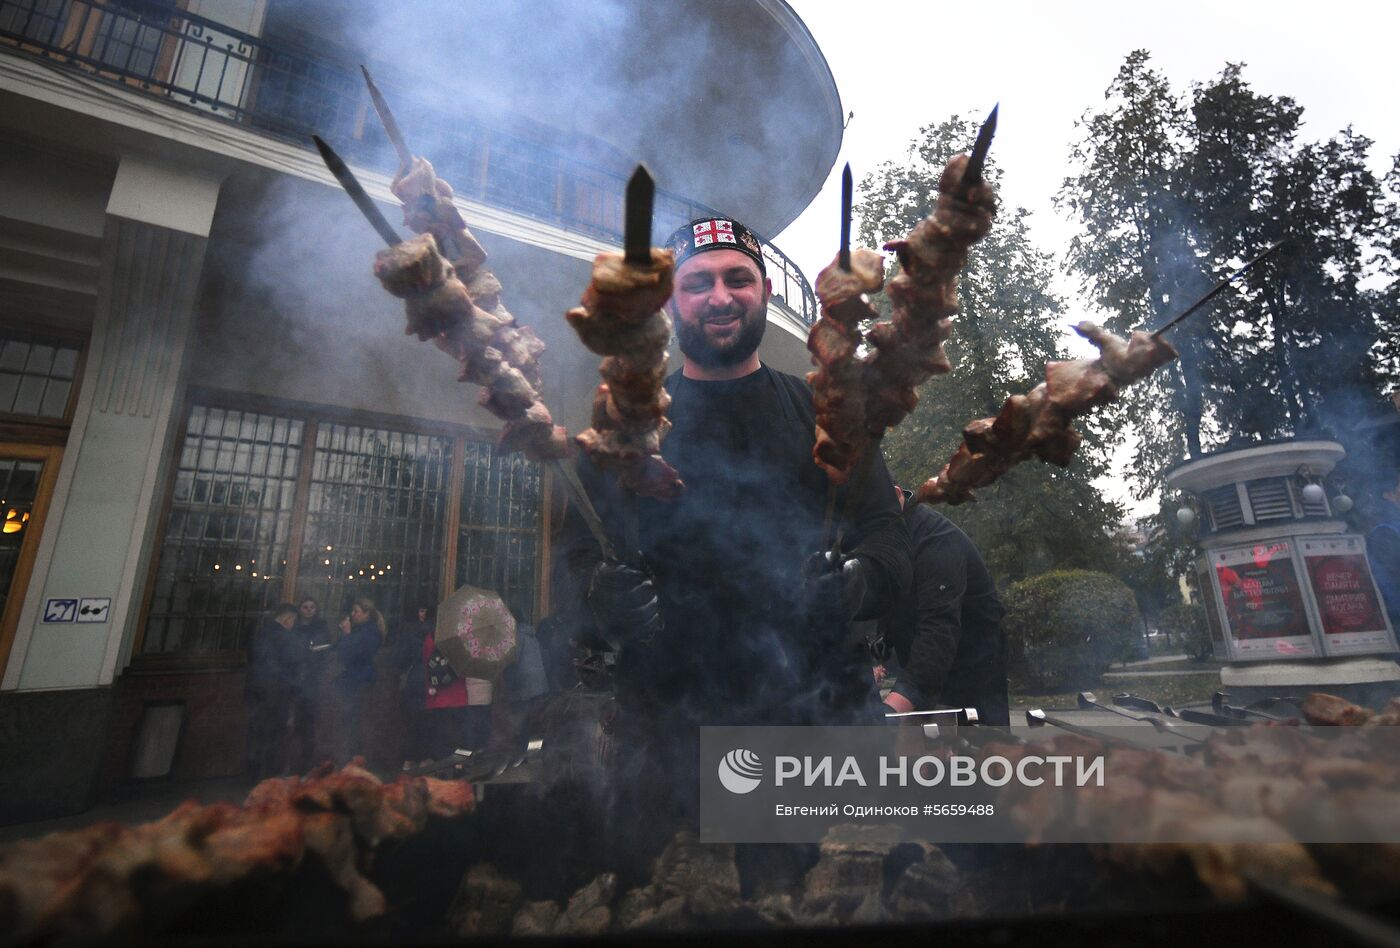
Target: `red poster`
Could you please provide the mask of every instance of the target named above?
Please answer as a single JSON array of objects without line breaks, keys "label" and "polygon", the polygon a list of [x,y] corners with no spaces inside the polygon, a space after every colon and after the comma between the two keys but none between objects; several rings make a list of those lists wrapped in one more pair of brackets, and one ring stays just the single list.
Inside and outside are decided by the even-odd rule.
[{"label": "red poster", "polygon": [[1225,608],[1225,617],[1233,637],[1238,640],[1308,637],[1310,633],[1298,579],[1287,542],[1251,547],[1246,555],[1230,557],[1236,562],[1217,564],[1216,571]]},{"label": "red poster", "polygon": [[1385,625],[1365,557],[1358,554],[1347,555],[1307,556],[1306,561],[1324,630],[1328,635],[1383,630]]}]

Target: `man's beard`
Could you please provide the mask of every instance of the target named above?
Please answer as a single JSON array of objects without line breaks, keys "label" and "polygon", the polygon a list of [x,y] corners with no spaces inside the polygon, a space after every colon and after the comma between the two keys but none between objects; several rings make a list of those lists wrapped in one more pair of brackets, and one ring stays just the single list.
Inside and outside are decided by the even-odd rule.
[{"label": "man's beard", "polygon": [[729,368],[745,361],[757,350],[766,330],[766,308],[759,308],[752,312],[740,314],[740,330],[723,345],[716,345],[706,334],[704,320],[693,326],[677,316],[674,321],[677,340],[682,353],[690,360],[707,369],[720,369]]}]

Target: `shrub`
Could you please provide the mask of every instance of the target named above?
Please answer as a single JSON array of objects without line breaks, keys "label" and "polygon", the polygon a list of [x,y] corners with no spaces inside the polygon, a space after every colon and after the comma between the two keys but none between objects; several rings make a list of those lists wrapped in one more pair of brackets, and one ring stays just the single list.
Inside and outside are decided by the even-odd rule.
[{"label": "shrub", "polygon": [[1111,663],[1128,658],[1139,642],[1140,617],[1132,591],[1118,579],[1103,573],[1080,570],[1046,572],[1014,584],[1007,589],[1004,600],[1007,611],[1004,623],[1010,653],[1012,682],[1041,692],[1069,690],[1094,686]]},{"label": "shrub", "polygon": [[1157,628],[1165,634],[1194,661],[1205,661],[1213,655],[1213,647],[1203,606],[1197,603],[1175,603],[1163,609],[1157,620]]}]

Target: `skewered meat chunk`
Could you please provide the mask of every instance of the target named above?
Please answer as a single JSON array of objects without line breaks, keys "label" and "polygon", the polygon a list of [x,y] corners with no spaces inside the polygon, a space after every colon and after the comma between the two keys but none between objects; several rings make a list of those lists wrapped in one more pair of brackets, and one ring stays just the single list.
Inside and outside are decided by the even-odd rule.
[{"label": "skewered meat chunk", "polygon": [[1300,709],[1305,720],[1310,724],[1328,726],[1358,725],[1366,723],[1372,719],[1374,713],[1368,709],[1353,704],[1339,697],[1322,693],[1311,693],[1305,699]]},{"label": "skewered meat chunk", "polygon": [[309,870],[344,891],[350,917],[358,921],[382,914],[387,907],[384,894],[361,872],[383,841],[407,839],[427,829],[429,817],[456,818],[474,807],[470,783],[403,777],[389,785],[354,763],[334,773],[328,767],[305,778],[273,778],[255,786],[242,806],[185,802],[160,820],[132,827],[106,822],[0,847],[0,940],[39,942],[136,932],[151,935],[210,906],[227,906],[230,896],[265,906],[282,903],[288,885]]},{"label": "skewered meat chunk", "polygon": [[1079,323],[1075,328],[1077,333],[1093,342],[1100,350],[1100,361],[1105,372],[1118,385],[1126,385],[1145,377],[1157,367],[1170,361],[1176,357],[1176,350],[1165,342],[1144,331],[1134,330],[1126,341],[1091,322],[1086,320]]},{"label": "skewered meat chunk", "polygon": [[604,356],[598,369],[603,381],[595,392],[591,428],[578,435],[574,441],[601,467],[615,471],[622,485],[638,494],[659,499],[675,499],[684,488],[678,473],[660,456],[661,443],[670,427],[665,415],[671,400],[664,386],[672,324],[663,308],[672,291],[674,256],[669,250],[653,248],[649,265],[631,264],[621,254],[605,253],[595,258],[590,283],[583,295],[581,305],[565,315],[587,349]]},{"label": "skewered meat chunk", "polygon": [[817,437],[813,449],[814,460],[837,485],[844,483],[869,440],[865,428],[865,389],[863,383],[865,364],[859,352],[862,323],[878,316],[866,294],[878,291],[883,283],[883,256],[863,247],[851,253],[851,271],[844,271],[836,259],[819,273],[815,289],[821,305],[821,315],[809,334],[808,347],[818,368],[806,377],[813,390]]},{"label": "skewered meat chunk", "polygon": [[453,201],[454,192],[450,184],[437,177],[431,164],[424,158],[415,158],[407,168],[401,168],[391,184],[391,190],[404,204],[404,223],[417,234],[432,234],[444,254],[469,282],[487,260],[487,254],[468,229]]},{"label": "skewered meat chunk", "polygon": [[539,379],[538,356],[545,348],[532,331],[515,325],[513,317],[499,305],[491,312],[478,305],[459,278],[456,270],[440,253],[436,236],[426,233],[377,253],[374,272],[388,292],[405,300],[407,316],[406,333],[432,342],[460,363],[459,380],[483,386],[477,402],[507,423],[498,447],[503,451],[519,450],[535,460],[549,460],[566,456],[564,430],[557,429],[538,393]]},{"label": "skewered meat chunk", "polygon": [[1301,704],[1304,718],[1312,725],[1338,725],[1327,732],[1272,722],[1214,731],[1195,755],[1180,755],[1066,734],[1015,749],[999,744],[984,745],[981,752],[1018,759],[1007,752],[1105,757],[1103,782],[1068,793],[1045,793],[1014,781],[998,791],[997,810],[1017,823],[1031,841],[1069,838],[1099,842],[1092,849],[1100,859],[1132,869],[1168,874],[1186,867],[1219,899],[1240,899],[1255,878],[1328,895],[1374,892],[1388,898],[1396,883],[1396,846],[1375,844],[1396,839],[1400,830],[1396,794],[1400,781],[1400,743],[1384,732],[1384,724],[1400,722],[1400,701],[1394,700],[1379,715],[1333,695],[1310,693]]},{"label": "skewered meat chunk", "polygon": [[452,186],[435,176],[431,163],[416,157],[395,176],[390,190],[404,202],[404,223],[420,235],[378,254],[374,271],[389,292],[406,300],[407,333],[433,342],[461,364],[460,380],[484,386],[477,402],[506,422],[497,448],[503,452],[520,451],[535,460],[554,460],[567,456],[567,434],[554,423],[538,392],[543,384],[538,360],[546,347],[530,328],[519,326],[501,302],[501,283],[485,265],[488,255],[467,228],[452,199]]},{"label": "skewered meat chunk", "polygon": [[941,346],[951,334],[951,317],[958,312],[957,277],[965,265],[970,247],[989,233],[996,213],[995,189],[985,181],[964,189],[963,178],[969,158],[962,154],[948,161],[938,183],[939,194],[933,213],[917,224],[906,239],[884,245],[897,254],[901,271],[891,280],[887,291],[894,307],[891,320],[874,328],[868,337],[873,350],[867,370],[867,391],[872,394],[867,429],[872,438],[879,439],[888,428],[900,422],[917,403],[915,389],[935,374],[944,374],[952,369]]},{"label": "skewered meat chunk", "polygon": [[901,269],[886,288],[893,305],[892,319],[877,324],[862,336],[862,325],[878,318],[865,295],[879,290],[883,282],[883,257],[863,248],[851,253],[851,270],[847,273],[835,261],[818,276],[816,290],[823,313],[809,333],[808,345],[818,369],[807,377],[813,389],[818,424],[813,458],[835,484],[843,484],[866,449],[917,405],[916,389],[933,375],[952,369],[942,346],[951,333],[951,317],[958,309],[956,278],[965,263],[969,247],[989,231],[995,212],[995,191],[985,182],[964,190],[961,183],[968,156],[957,156],[946,165],[938,185],[940,193],[933,213],[916,225],[906,239],[884,245],[898,255]]},{"label": "skewered meat chunk", "polygon": [[940,473],[922,484],[916,496],[920,502],[957,504],[974,499],[973,490],[993,483],[1015,465],[1032,458],[1066,467],[1083,437],[1070,426],[1075,418],[1116,399],[1120,388],[1142,378],[1176,357],[1176,351],[1167,341],[1137,330],[1126,340],[1088,321],[1081,321],[1074,330],[1100,348],[1099,358],[1051,362],[1046,366],[1046,380],[1029,393],[1008,397],[997,417],[973,421],[964,430],[964,442]]}]

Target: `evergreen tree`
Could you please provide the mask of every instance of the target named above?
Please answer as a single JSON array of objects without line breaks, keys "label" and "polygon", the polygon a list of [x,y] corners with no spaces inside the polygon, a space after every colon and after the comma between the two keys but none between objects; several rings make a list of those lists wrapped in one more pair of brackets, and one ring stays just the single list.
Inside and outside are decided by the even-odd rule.
[{"label": "evergreen tree", "polygon": [[1083,136],[1071,151],[1078,172],[1066,180],[1059,201],[1085,228],[1072,242],[1067,262],[1119,329],[1159,325],[1240,264],[1276,241],[1287,242],[1203,312],[1171,331],[1182,359],[1129,392],[1123,410],[1140,440],[1133,464],[1134,485],[1143,497],[1159,489],[1162,473],[1181,460],[1227,444],[1319,432],[1341,437],[1375,404],[1393,369],[1396,318],[1384,292],[1370,288],[1394,254],[1394,205],[1365,164],[1370,141],[1349,128],[1326,142],[1298,145],[1303,109],[1290,98],[1258,94],[1245,82],[1241,65],[1229,64],[1210,83],[1193,86],[1188,109],[1141,49],[1129,55],[1107,92],[1108,107],[1082,120]]},{"label": "evergreen tree", "polygon": [[[1105,109],[1086,115],[1071,156],[1077,168],[1061,190],[1060,203],[1084,228],[1071,245],[1067,261],[1097,302],[1113,313],[1108,324],[1117,329],[1162,325],[1221,277],[1273,243],[1286,241],[1268,260],[1171,334],[1182,359],[1130,390],[1117,410],[1138,439],[1131,477],[1140,497],[1159,491],[1165,472],[1183,459],[1224,445],[1292,435],[1324,434],[1342,439],[1379,404],[1381,393],[1396,381],[1400,353],[1396,261],[1400,200],[1400,163],[1382,183],[1366,167],[1370,141],[1349,128],[1324,143],[1298,143],[1304,110],[1290,98],[1258,94],[1245,82],[1241,65],[1229,64],[1209,83],[1193,86],[1187,107],[1141,49],[1130,54],[1107,90]],[[1149,524],[1148,560],[1182,567],[1194,544],[1174,522],[1172,498],[1166,498]],[[1364,444],[1356,439],[1356,458],[1363,460]]]}]

